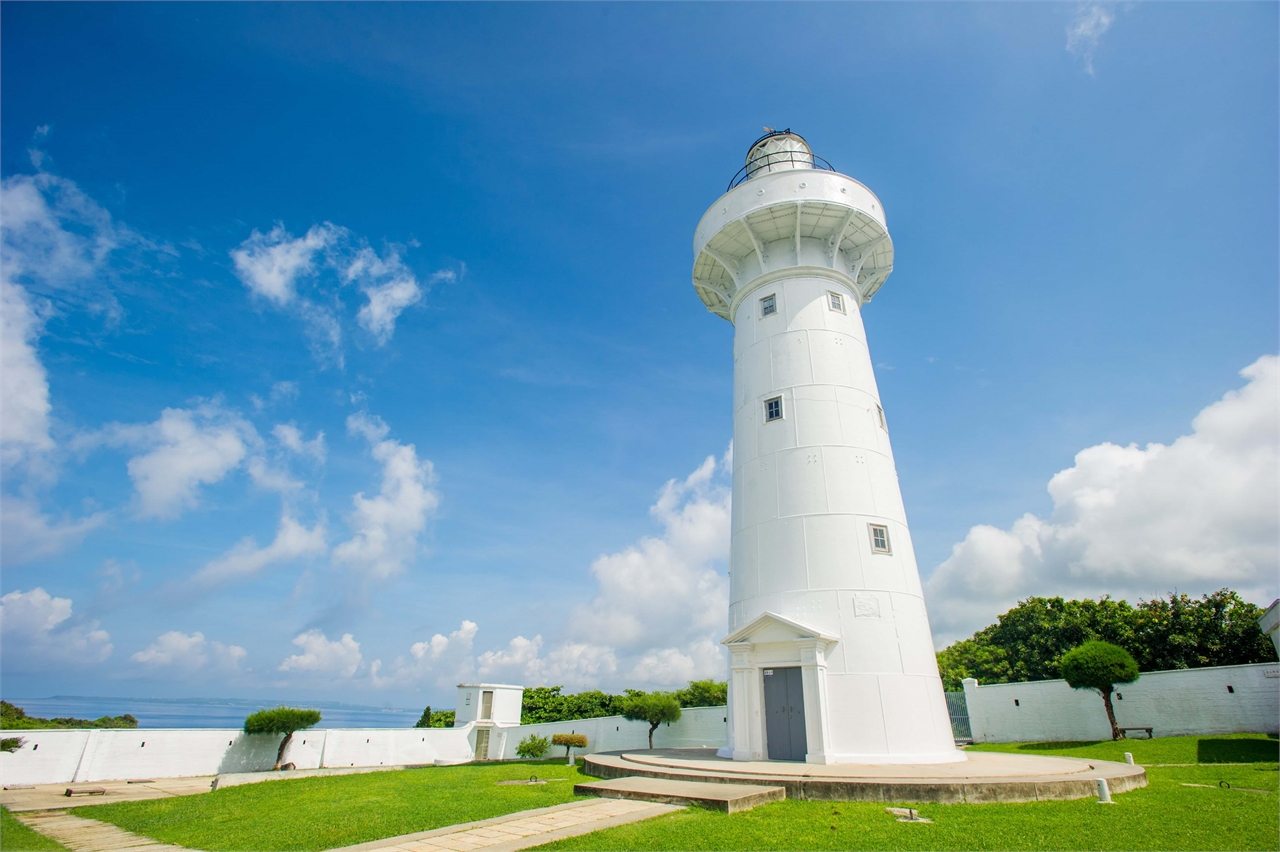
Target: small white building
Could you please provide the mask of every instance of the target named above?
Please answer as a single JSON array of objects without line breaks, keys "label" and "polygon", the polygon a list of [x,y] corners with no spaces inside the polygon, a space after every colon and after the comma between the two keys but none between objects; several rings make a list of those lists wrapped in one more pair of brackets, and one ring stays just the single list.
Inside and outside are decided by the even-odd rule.
[{"label": "small white building", "polygon": [[495,755],[503,754],[507,732],[503,729],[520,726],[523,694],[523,686],[479,683],[475,684],[459,684],[454,728],[472,727],[468,736],[475,760],[488,760],[491,749]]}]

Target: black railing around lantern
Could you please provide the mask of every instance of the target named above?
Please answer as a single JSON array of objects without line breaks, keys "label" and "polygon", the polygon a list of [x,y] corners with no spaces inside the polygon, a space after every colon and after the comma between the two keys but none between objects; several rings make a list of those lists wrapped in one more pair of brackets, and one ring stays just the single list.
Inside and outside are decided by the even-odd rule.
[{"label": "black railing around lantern", "polygon": [[773,166],[784,164],[799,164],[805,167],[819,170],[836,171],[825,159],[806,151],[795,150],[793,151],[779,151],[761,154],[747,162],[732,178],[726,191],[734,188],[762,171],[771,171]]}]

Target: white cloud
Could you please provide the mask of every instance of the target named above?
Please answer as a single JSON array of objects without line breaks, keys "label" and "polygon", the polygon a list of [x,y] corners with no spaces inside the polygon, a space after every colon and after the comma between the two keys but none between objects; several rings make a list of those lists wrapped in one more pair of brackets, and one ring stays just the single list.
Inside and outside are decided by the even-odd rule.
[{"label": "white cloud", "polygon": [[11,565],[51,556],[78,544],[87,533],[100,526],[107,520],[107,512],[98,512],[84,518],[56,521],[44,514],[33,500],[7,495],[0,502],[0,562]]},{"label": "white cloud", "polygon": [[1144,448],[1103,443],[1078,452],[1073,466],[1056,474],[1047,485],[1055,507],[1047,520],[1028,513],[1006,530],[986,525],[974,526],[925,584],[935,637],[943,644],[968,635],[1029,595],[1048,595],[1150,598],[1175,590],[1196,595],[1228,586],[1261,603],[1276,596],[1280,530],[1278,443],[1280,358],[1265,355],[1240,372],[1248,384],[1202,410],[1192,422],[1192,431],[1167,446],[1153,442]]},{"label": "white cloud", "polygon": [[315,273],[315,257],[344,235],[346,231],[327,222],[310,228],[304,236],[295,239],[279,222],[267,235],[254,229],[249,237],[238,247],[230,252],[237,275],[252,292],[280,307],[288,306],[297,299],[297,280]]},{"label": "white cloud", "polygon": [[236,412],[214,401],[202,403],[191,409],[164,409],[159,419],[151,424],[110,424],[97,433],[77,440],[77,445],[84,449],[99,444],[131,447],[144,451],[129,460],[127,467],[138,494],[140,517],[172,518],[197,505],[201,486],[215,483],[240,466],[252,448],[259,446],[261,441],[254,427]]},{"label": "white cloud", "polygon": [[1093,56],[1103,35],[1108,31],[1115,19],[1115,13],[1112,4],[1100,3],[1082,3],[1077,6],[1075,15],[1067,28],[1067,50],[1083,60],[1086,73],[1094,75]]},{"label": "white cloud", "polygon": [[304,487],[302,482],[291,477],[287,472],[271,467],[265,458],[256,455],[247,462],[246,469],[254,483],[265,490],[277,492],[286,495],[299,493]]},{"label": "white cloud", "polygon": [[169,668],[188,673],[203,669],[212,656],[216,667],[228,670],[236,670],[248,653],[243,647],[207,641],[201,632],[186,634],[176,631],[170,631],[161,635],[145,649],[132,655],[131,659],[150,668]]},{"label": "white cloud", "polygon": [[457,277],[453,270],[439,270],[431,276],[425,288],[401,259],[397,247],[392,245],[382,257],[365,245],[357,253],[344,272],[346,282],[357,282],[368,301],[357,313],[357,322],[372,334],[379,345],[385,345],[394,333],[396,320],[404,310],[420,301],[426,289],[440,281],[455,281]]},{"label": "white cloud", "polygon": [[475,660],[478,677],[532,684],[563,684],[573,689],[606,686],[675,686],[697,678],[725,676],[725,656],[719,641],[727,631],[728,582],[716,566],[728,557],[731,493],[725,480],[732,468],[731,449],[720,462],[710,456],[686,478],[665,483],[649,513],[663,525],[661,536],[643,538],[623,551],[598,557],[590,567],[598,586],[593,600],[575,608],[560,632],[564,639],[548,645],[541,635],[513,637],[504,648],[482,652]]},{"label": "white cloud", "polygon": [[431,461],[418,458],[415,447],[386,438],[390,430],[381,419],[358,413],[347,418],[349,432],[362,436],[372,444],[372,457],[383,465],[383,478],[379,495],[368,499],[360,492],[353,497],[354,510],[347,520],[354,536],[333,549],[333,561],[367,578],[384,579],[399,573],[418,554],[419,540],[439,504],[440,496],[434,489],[436,479]]},{"label": "white cloud", "polygon": [[43,327],[23,288],[9,280],[6,273],[0,280],[0,403],[4,411],[0,422],[0,459],[6,467],[12,467],[32,457],[53,450],[54,443],[49,433],[49,415],[51,408],[47,375],[34,347]]},{"label": "white cloud", "polygon": [[302,653],[288,657],[279,666],[280,671],[295,671],[350,678],[356,673],[362,661],[359,643],[355,641],[351,633],[344,634],[340,640],[330,641],[321,630],[313,629],[300,634],[292,642],[301,649]]},{"label": "white cloud", "polygon": [[325,460],[327,451],[323,431],[319,431],[314,439],[310,441],[304,441],[300,430],[291,424],[278,424],[273,428],[272,433],[283,446],[296,454],[309,456],[320,462]]},{"label": "white cloud", "polygon": [[255,576],[271,565],[310,556],[322,555],[327,550],[325,522],[321,518],[310,530],[298,522],[286,512],[282,516],[275,539],[269,546],[259,548],[255,538],[250,536],[243,539],[227,553],[209,562],[194,575],[193,581],[200,585],[212,585],[230,580]]},{"label": "white cloud", "polygon": [[109,657],[113,649],[108,633],[98,628],[98,622],[79,623],[72,616],[72,600],[65,598],[52,597],[42,588],[38,587],[28,592],[14,591],[0,597],[0,634],[3,638],[4,667],[11,671],[43,670],[44,666],[73,665],[87,665],[101,662]]}]

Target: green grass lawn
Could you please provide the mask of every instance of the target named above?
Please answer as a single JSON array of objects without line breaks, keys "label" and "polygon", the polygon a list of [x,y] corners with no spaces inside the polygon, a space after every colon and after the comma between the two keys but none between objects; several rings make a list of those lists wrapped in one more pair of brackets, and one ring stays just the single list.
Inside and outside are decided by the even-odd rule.
[{"label": "green grass lawn", "polygon": [[[124,829],[168,843],[214,852],[250,850],[321,850],[570,802],[575,781],[592,780],[562,761],[464,765],[276,781],[233,787],[206,794],[77,808],[76,815],[110,822]],[[497,780],[528,779],[533,774],[545,779],[562,779],[543,785],[496,785]]]},{"label": "green grass lawn", "polygon": [[69,852],[64,846],[27,827],[16,819],[7,808],[0,806],[0,848],[8,852]]},{"label": "green grass lawn", "polygon": [[[982,749],[1108,759],[1132,752],[1139,763],[1196,763],[1198,754],[1209,759],[1192,766],[1149,766],[1149,787],[1115,796],[1115,805],[1099,805],[1092,799],[1063,802],[969,805],[920,805],[921,814],[935,821],[931,824],[898,823],[881,804],[784,801],[730,816],[697,808],[543,846],[539,850],[992,850],[1275,850],[1280,847],[1280,811],[1277,793],[1276,740],[1255,736],[1180,738],[1120,742],[991,746]],[[1263,762],[1223,762],[1225,757],[1255,757],[1262,748]]]}]

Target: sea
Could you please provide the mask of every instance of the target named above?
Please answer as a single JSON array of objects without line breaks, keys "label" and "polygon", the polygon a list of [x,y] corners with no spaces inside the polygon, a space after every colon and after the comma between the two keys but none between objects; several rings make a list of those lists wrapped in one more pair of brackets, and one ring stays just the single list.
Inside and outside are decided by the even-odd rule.
[{"label": "sea", "polygon": [[227,699],[176,699],[58,696],[42,698],[25,698],[5,696],[5,700],[23,709],[27,715],[44,718],[67,717],[92,720],[104,716],[134,715],[141,728],[241,728],[248,713],[284,704],[319,709],[322,714],[321,728],[411,728],[421,715],[422,708],[414,709],[366,706],[342,703]]}]

